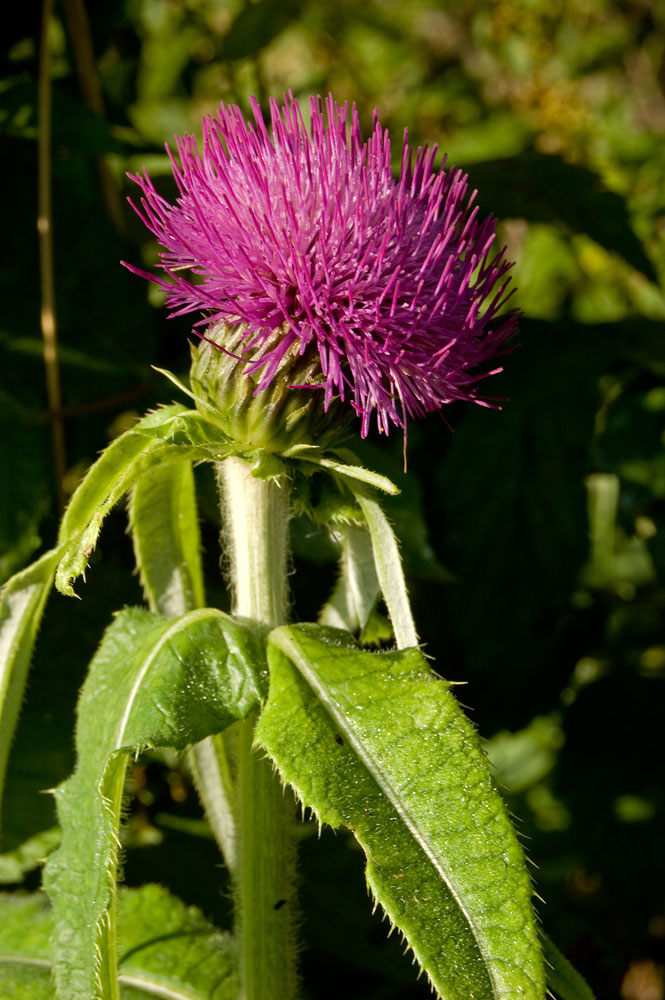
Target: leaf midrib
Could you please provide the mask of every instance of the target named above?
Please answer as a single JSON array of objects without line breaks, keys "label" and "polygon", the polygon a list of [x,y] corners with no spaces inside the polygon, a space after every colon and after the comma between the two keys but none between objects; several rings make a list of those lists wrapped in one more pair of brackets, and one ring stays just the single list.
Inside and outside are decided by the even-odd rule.
[{"label": "leaf midrib", "polygon": [[146,675],[154,664],[155,659],[160,655],[167,642],[176,634],[198,619],[213,618],[221,617],[221,613],[212,609],[205,608],[194,610],[179,618],[170,626],[151,650],[146,660],[138,673],[128,697],[127,704],[114,738],[115,750],[121,749],[127,725],[139,691]]},{"label": "leaf midrib", "polygon": [[277,628],[271,635],[271,641],[296,664],[301,674],[320,702],[334,720],[345,732],[351,745],[363,764],[387,798],[423,852],[444,881],[460,909],[479,948],[496,998],[501,996],[501,985],[497,982],[491,959],[488,955],[484,939],[476,932],[467,908],[459,896],[453,884],[450,870],[443,860],[439,858],[423,835],[407,809],[403,806],[377,760],[369,753],[357,735],[351,721],[328,696],[327,688],[321,685],[315,672],[310,669],[307,661],[291,638],[286,628]]}]

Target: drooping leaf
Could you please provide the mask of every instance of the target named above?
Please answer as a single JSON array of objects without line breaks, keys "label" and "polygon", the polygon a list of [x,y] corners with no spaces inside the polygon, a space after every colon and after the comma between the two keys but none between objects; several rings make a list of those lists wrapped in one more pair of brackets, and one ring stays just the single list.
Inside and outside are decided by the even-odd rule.
[{"label": "drooping leaf", "polygon": [[367,854],[367,881],[375,898],[402,933],[439,995],[449,1000],[542,999],[545,990],[542,958],[531,905],[531,888],[522,853],[503,803],[493,785],[489,768],[478,739],[444,681],[434,675],[418,649],[378,654],[358,651],[345,632],[309,625],[276,628],[270,635],[270,695],[257,727],[257,741],[271,755],[283,779],[324,824],[349,826]]},{"label": "drooping leaf", "polygon": [[338,452],[347,461],[341,462],[328,456],[316,456],[309,452],[298,453],[297,457],[302,461],[312,463],[337,474],[352,486],[357,486],[358,482],[372,486],[390,495],[397,495],[400,489],[385,476],[364,467],[360,464],[353,453],[345,448]]},{"label": "drooping leaf", "polygon": [[[147,885],[138,890],[124,890],[119,894],[118,907],[120,997],[124,1000],[142,1000],[154,996],[176,1000],[234,1000],[237,994],[234,947],[230,936],[217,931],[196,908],[186,906],[160,886]],[[55,989],[52,980],[50,939],[53,928],[53,916],[45,896],[41,894],[0,894],[0,994],[4,1000],[55,1000]]]},{"label": "drooping leaf", "polygon": [[151,610],[167,617],[184,613],[205,604],[200,548],[200,537],[194,488],[194,480],[191,462],[185,460],[158,467],[140,478],[130,495],[129,515],[131,535],[143,590]]},{"label": "drooping leaf", "polygon": [[367,532],[351,525],[342,525],[337,532],[341,543],[340,574],[330,600],[323,609],[320,618],[320,624],[346,629],[352,633],[364,629],[379,596],[379,585],[375,568],[371,540]]},{"label": "drooping leaf", "polygon": [[228,440],[196,412],[174,404],[147,415],[132,428],[113,441],[92,467],[74,494],[62,521],[59,539],[67,544],[56,574],[56,586],[64,594],[73,595],[72,581],[85,572],[90,554],[94,548],[104,519],[110,510],[142,476],[164,466],[169,461],[213,459],[218,462],[230,452]]},{"label": "drooping leaf", "polygon": [[127,609],[120,613],[107,631],[93,662],[79,702],[77,734],[78,765],[73,776],[55,791],[62,832],[62,845],[46,864],[44,884],[55,908],[54,961],[57,988],[62,1000],[88,1000],[112,996],[115,973],[113,897],[124,774],[128,754],[153,745],[181,749],[221,730],[250,711],[260,697],[257,670],[262,655],[253,632],[217,610],[201,609],[176,619],[162,619],[140,609]]},{"label": "drooping leaf", "polygon": [[418,639],[408,597],[397,541],[391,526],[380,505],[359,491],[356,496],[365,517],[371,540],[377,577],[390,617],[398,647],[403,648],[417,645]]},{"label": "drooping leaf", "polygon": [[51,587],[59,552],[53,550],[44,555],[37,562],[13,577],[0,592],[0,807],[9,752],[19,712],[27,675],[42,614]]}]

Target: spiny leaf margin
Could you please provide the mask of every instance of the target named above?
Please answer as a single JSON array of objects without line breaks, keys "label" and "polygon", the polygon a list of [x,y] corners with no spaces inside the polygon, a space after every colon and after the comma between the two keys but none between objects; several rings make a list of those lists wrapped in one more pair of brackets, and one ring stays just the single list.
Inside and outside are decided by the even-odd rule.
[{"label": "spiny leaf margin", "polygon": [[78,707],[76,772],[55,791],[63,843],[45,865],[44,886],[51,899],[55,915],[54,949],[56,982],[61,1000],[107,1000],[115,972],[113,909],[122,791],[127,755],[153,745],[182,749],[246,716],[260,699],[258,672],[264,657],[257,633],[214,608],[197,610],[176,619],[162,619],[142,609],[130,608],[120,612],[107,631],[92,662]]},{"label": "spiny leaf margin", "polygon": [[346,632],[302,624],[274,630],[269,637],[270,693],[257,728],[256,741],[272,758],[284,782],[293,786],[304,807],[312,809],[321,823],[350,828],[367,853],[367,878],[372,894],[404,936],[435,990],[446,1000],[542,1000],[545,989],[543,964],[531,903],[532,890],[520,848],[501,799],[492,784],[489,767],[478,738],[443,681],[432,673],[419,649],[377,654],[359,651]]}]

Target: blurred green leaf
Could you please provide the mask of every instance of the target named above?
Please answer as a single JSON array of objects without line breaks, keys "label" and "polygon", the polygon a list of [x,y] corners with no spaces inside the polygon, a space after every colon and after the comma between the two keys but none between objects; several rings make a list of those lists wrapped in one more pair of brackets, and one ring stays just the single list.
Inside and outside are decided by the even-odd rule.
[{"label": "blurred green leaf", "polygon": [[223,51],[228,58],[243,59],[256,54],[263,48],[298,15],[301,5],[300,0],[259,0],[259,2],[246,2],[244,7],[235,18],[224,39]]},{"label": "blurred green leaf", "polygon": [[[216,930],[196,908],[186,906],[160,886],[147,885],[138,890],[124,890],[119,897],[120,993],[122,1000],[143,1000],[153,996],[171,997],[175,1000],[232,1000],[237,994],[234,946],[229,936]],[[0,894],[0,988],[4,1000],[55,1000],[55,990],[52,983],[50,938],[53,930],[52,914],[44,895]]]},{"label": "blurred green leaf", "polygon": [[500,218],[521,218],[537,222],[563,223],[572,231],[585,233],[606,249],[618,254],[654,282],[658,281],[654,267],[634,231],[626,203],[622,197],[604,187],[600,177],[588,168],[568,163],[558,156],[529,152],[517,157],[474,164],[469,171],[471,183],[479,190],[479,202],[484,211],[490,211]]},{"label": "blurred green leaf", "polygon": [[60,843],[60,831],[58,827],[53,827],[30,838],[16,848],[4,854],[0,854],[0,883],[14,883],[21,882],[26,874],[32,871],[43,863],[48,855]]},{"label": "blurred green leaf", "polygon": [[546,935],[542,935],[543,950],[546,966],[548,988],[562,1000],[594,1000],[594,994],[583,978]]}]

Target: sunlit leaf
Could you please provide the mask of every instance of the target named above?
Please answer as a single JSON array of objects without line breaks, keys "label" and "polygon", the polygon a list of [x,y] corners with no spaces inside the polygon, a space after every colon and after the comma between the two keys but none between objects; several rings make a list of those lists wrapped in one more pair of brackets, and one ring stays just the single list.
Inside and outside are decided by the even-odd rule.
[{"label": "sunlit leaf", "polygon": [[73,496],[62,521],[59,538],[67,546],[56,573],[56,585],[61,592],[73,596],[72,581],[85,572],[90,554],[94,548],[105,516],[142,476],[164,466],[170,460],[178,461],[186,458],[219,460],[228,454],[228,440],[215,437],[214,429],[195,412],[178,405],[171,405],[150,414],[110,444],[90,470]]},{"label": "sunlit leaf", "polygon": [[113,899],[124,776],[128,754],[152,745],[181,749],[221,730],[250,711],[259,698],[257,673],[262,657],[252,632],[219,611],[203,608],[176,619],[162,619],[140,609],[122,610],[108,630],[93,661],[78,707],[77,746],[78,763],[74,775],[55,791],[62,832],[62,845],[45,866],[44,883],[55,910],[54,957],[56,982],[61,1000],[87,1000],[111,997],[115,972]]},{"label": "sunlit leaf", "polygon": [[304,625],[276,629],[270,638],[270,697],[258,723],[257,740],[273,758],[284,782],[292,785],[304,806],[311,808],[322,823],[351,828],[367,855],[367,880],[373,895],[404,936],[439,995],[449,1000],[519,998],[541,1000],[545,989],[541,951],[531,905],[531,888],[522,853],[502,801],[493,786],[489,768],[477,737],[445,683],[432,673],[418,649],[378,654],[358,651],[345,632]]},{"label": "sunlit leaf", "polygon": [[341,547],[339,578],[329,601],[322,610],[320,618],[321,624],[346,629],[352,633],[364,629],[379,596],[380,590],[375,568],[371,540],[368,532],[350,525],[343,525],[337,531]]}]

